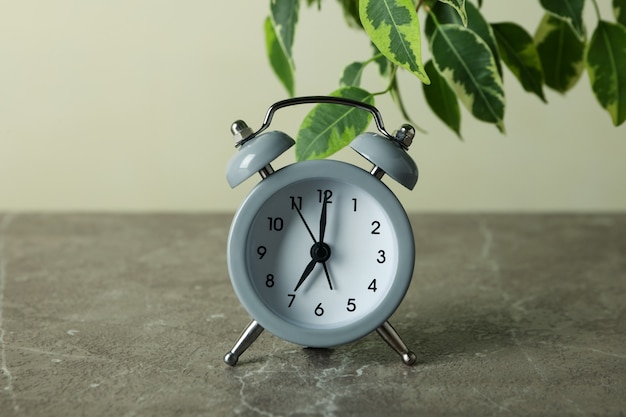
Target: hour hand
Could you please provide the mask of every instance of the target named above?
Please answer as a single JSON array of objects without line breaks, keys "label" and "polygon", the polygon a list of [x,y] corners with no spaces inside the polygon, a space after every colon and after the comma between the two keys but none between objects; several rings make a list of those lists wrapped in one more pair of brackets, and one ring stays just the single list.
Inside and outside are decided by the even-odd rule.
[{"label": "hour hand", "polygon": [[294,291],[295,292],[297,291],[311,273],[316,265],[317,261],[316,259],[312,259],[307,265],[295,288]]}]

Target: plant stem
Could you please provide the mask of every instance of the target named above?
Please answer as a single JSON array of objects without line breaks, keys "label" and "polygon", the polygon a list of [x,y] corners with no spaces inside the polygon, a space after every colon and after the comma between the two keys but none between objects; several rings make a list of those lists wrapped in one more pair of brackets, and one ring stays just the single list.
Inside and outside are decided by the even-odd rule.
[{"label": "plant stem", "polygon": [[397,65],[393,65],[392,73],[390,79],[390,81],[386,89],[376,93],[372,93],[373,96],[376,96],[386,94],[390,92],[394,84],[395,79],[397,72],[398,67]]},{"label": "plant stem", "polygon": [[373,62],[382,57],[384,57],[385,56],[381,53],[379,53],[377,54],[365,61],[363,61],[363,66],[365,66],[372,62]]},{"label": "plant stem", "polygon": [[594,7],[598,20],[602,20],[601,17],[600,10],[598,5],[597,0],[592,0],[592,3]]}]

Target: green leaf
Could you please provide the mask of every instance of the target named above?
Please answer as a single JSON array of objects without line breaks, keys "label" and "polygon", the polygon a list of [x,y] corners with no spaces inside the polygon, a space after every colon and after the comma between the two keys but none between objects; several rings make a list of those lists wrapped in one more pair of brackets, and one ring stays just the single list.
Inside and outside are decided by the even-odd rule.
[{"label": "green leaf", "polygon": [[543,91],[543,71],[538,53],[532,38],[522,27],[516,24],[507,22],[503,23],[491,24],[500,50],[500,55],[507,66],[515,76],[519,80],[525,91],[533,93],[540,97],[542,101],[546,102]]},{"label": "green leaf", "polygon": [[464,26],[468,26],[468,16],[466,10],[466,4],[465,0],[440,0],[440,2],[445,3],[451,6],[456,11],[462,22]]},{"label": "green leaf", "polygon": [[353,62],[346,67],[343,72],[340,82],[340,86],[353,86],[357,87],[360,85],[362,72],[364,67],[365,67],[365,63],[361,62]]},{"label": "green leaf", "polygon": [[540,0],[541,5],[545,10],[566,21],[574,30],[580,40],[584,40],[585,36],[583,17],[584,0]]},{"label": "green leaf", "polygon": [[292,50],[298,18],[299,8],[299,0],[272,0],[270,3],[270,15],[265,22],[265,29],[266,49],[270,64],[276,75],[286,89],[290,96],[294,96],[295,92],[294,72],[295,68],[292,55]]},{"label": "green leaf", "polygon": [[431,50],[435,66],[441,75],[445,78],[460,100],[477,119],[490,123],[494,123],[500,130],[504,131],[503,121],[505,105],[504,93],[501,78],[499,74],[492,54],[488,46],[475,32],[461,26],[450,24],[437,26],[431,38]]},{"label": "green leaf", "polygon": [[431,85],[423,85],[423,90],[425,98],[429,106],[438,118],[442,121],[461,138],[460,129],[461,115],[458,100],[454,92],[443,77],[439,73],[436,69],[432,61],[428,61],[425,65],[425,69],[431,81]]},{"label": "green leaf", "polygon": [[431,8],[436,18],[436,20],[429,14],[426,20],[424,31],[427,37],[430,38],[437,24],[456,24],[465,26],[481,37],[489,47],[492,53],[500,75],[502,76],[502,70],[500,62],[498,46],[492,28],[476,7],[470,2],[465,4],[468,20],[467,25],[463,24],[461,19],[457,12],[451,7],[443,3],[437,3]]},{"label": "green leaf", "polygon": [[612,5],[616,21],[620,24],[624,26],[626,26],[626,0],[613,0],[613,1]]},{"label": "green leaf", "polygon": [[586,64],[593,92],[601,106],[608,111],[615,126],[622,124],[626,118],[626,27],[605,21],[599,21],[589,43],[586,55]]},{"label": "green leaf", "polygon": [[338,0],[341,4],[344,13],[344,17],[349,27],[362,28],[362,25],[360,21],[359,14],[359,0]]},{"label": "green leaf", "polygon": [[[318,104],[305,117],[299,130],[296,142],[296,159],[299,161],[303,160],[324,158],[347,146],[355,137],[366,129],[370,122],[372,117],[369,112],[353,107],[334,104]],[[362,89],[355,87],[343,87],[330,94],[334,96],[347,98],[374,105],[374,99],[372,94]]]},{"label": "green leaf", "polygon": [[381,52],[392,62],[406,69],[415,75],[424,83],[430,83],[423,67],[421,53],[421,35],[419,21],[411,0],[360,0],[359,5],[359,14],[364,28],[371,40]]},{"label": "green leaf", "polygon": [[278,41],[277,35],[270,17],[265,19],[265,29],[266,49],[271,66],[275,74],[286,89],[289,95],[293,97],[295,93],[294,70],[293,64]]},{"label": "green leaf", "polygon": [[295,35],[296,26],[298,21],[299,7],[300,3],[299,0],[272,0],[270,3],[270,16],[276,32],[278,41],[281,45],[289,59],[292,60],[292,51]]},{"label": "green leaf", "polygon": [[581,41],[567,22],[546,12],[535,34],[534,40],[538,51],[544,73],[544,79],[547,86],[561,93],[565,93],[577,83],[584,69],[584,41]]}]

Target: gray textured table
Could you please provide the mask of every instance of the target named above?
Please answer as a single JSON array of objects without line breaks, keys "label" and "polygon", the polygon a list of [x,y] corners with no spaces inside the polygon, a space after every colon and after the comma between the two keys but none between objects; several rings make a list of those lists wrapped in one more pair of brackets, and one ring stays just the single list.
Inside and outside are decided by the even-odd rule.
[{"label": "gray textured table", "polygon": [[249,319],[231,290],[225,260],[225,244],[231,215],[72,215],[0,214],[0,416],[87,416],[258,415],[268,416],[495,415],[593,415],[624,416],[626,409],[626,215],[412,215],[418,251],[414,280],[405,300],[391,321],[418,355],[418,364],[408,368],[375,333],[355,343],[329,350],[306,350],[264,333],[232,369],[221,360]]}]

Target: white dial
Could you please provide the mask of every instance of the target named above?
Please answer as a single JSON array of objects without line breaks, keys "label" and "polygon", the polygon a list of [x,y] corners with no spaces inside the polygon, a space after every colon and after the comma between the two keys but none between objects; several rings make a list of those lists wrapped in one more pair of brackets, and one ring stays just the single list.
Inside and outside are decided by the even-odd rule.
[{"label": "white dial", "polygon": [[301,162],[278,171],[262,181],[248,197],[233,221],[229,243],[229,266],[234,287],[242,303],[261,325],[284,339],[309,346],[324,347],[345,343],[363,336],[376,328],[391,315],[404,296],[412,275],[414,255],[413,235],[406,214],[393,194],[383,183],[362,169],[342,162],[324,160]]},{"label": "white dial", "polygon": [[337,179],[304,179],[288,185],[276,193],[261,206],[252,224],[247,250],[250,254],[248,267],[255,288],[260,298],[281,317],[298,325],[310,327],[325,327],[356,320],[372,310],[383,300],[393,280],[397,264],[397,240],[387,215],[382,206],[365,190]]}]

